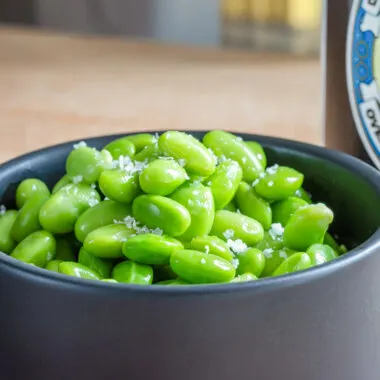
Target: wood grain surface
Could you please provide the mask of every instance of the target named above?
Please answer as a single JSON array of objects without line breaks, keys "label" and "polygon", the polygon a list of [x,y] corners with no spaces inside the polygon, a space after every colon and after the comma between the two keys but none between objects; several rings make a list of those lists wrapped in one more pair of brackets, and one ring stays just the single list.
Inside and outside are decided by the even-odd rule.
[{"label": "wood grain surface", "polygon": [[23,29],[9,29],[2,27],[0,31],[0,161],[49,145],[79,138],[115,133],[156,129],[213,129],[217,128],[278,136],[315,143],[322,144],[322,117],[321,76],[319,62],[312,60],[301,60],[284,56],[213,50],[175,46],[164,46],[145,41],[128,41],[115,39],[56,34],[49,31],[39,31]]}]

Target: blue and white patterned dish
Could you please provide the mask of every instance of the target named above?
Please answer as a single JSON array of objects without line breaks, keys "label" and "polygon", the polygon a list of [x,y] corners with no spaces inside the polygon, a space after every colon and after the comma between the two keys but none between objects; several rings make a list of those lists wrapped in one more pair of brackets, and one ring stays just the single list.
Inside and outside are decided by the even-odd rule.
[{"label": "blue and white patterned dish", "polygon": [[348,91],[355,124],[362,142],[368,154],[375,165],[380,169],[380,58],[380,0],[354,0],[352,7],[347,36],[347,54],[346,58],[347,78]]}]

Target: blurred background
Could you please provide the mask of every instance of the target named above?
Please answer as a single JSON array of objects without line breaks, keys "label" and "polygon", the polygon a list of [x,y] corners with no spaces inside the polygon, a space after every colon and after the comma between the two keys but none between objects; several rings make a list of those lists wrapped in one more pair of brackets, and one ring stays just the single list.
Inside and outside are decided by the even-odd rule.
[{"label": "blurred background", "polygon": [[114,0],[1,0],[0,20],[4,22],[27,24],[65,31],[135,37],[156,40],[162,42],[209,46],[219,46],[260,51],[278,51],[301,55],[315,56],[319,53],[322,0],[140,0],[134,1]]}]

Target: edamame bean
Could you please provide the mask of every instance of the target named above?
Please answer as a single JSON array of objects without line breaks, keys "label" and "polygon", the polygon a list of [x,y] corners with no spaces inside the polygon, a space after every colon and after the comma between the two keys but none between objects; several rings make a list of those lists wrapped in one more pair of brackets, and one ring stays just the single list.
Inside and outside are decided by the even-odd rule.
[{"label": "edamame bean", "polygon": [[63,262],[65,262],[62,260],[51,260],[46,264],[45,269],[55,272],[59,273],[59,265]]},{"label": "edamame bean", "polygon": [[134,261],[142,264],[159,265],[169,264],[170,256],[177,250],[183,249],[181,242],[168,236],[161,236],[150,233],[147,234],[139,235],[129,238],[124,244],[122,250],[124,255],[128,258]]},{"label": "edamame bean", "polygon": [[256,248],[262,251],[267,250],[265,249],[279,250],[283,248],[284,246],[283,241],[283,237],[282,235],[272,234],[268,232],[270,231],[265,231],[263,240],[256,244],[255,247]]},{"label": "edamame bean", "polygon": [[122,137],[111,142],[104,147],[104,150],[107,150],[112,155],[113,159],[117,160],[121,156],[126,156],[133,157],[135,153],[136,150],[134,145],[130,140],[128,137]]},{"label": "edamame bean", "polygon": [[134,230],[121,224],[111,224],[113,225],[104,226],[96,229],[90,232],[85,239],[83,246],[85,250],[97,257],[106,259],[119,258],[123,257],[122,247],[123,245],[131,235],[135,234]]},{"label": "edamame bean", "polygon": [[113,269],[112,274],[112,278],[118,282],[131,284],[146,285],[152,284],[153,280],[153,268],[150,266],[145,264],[141,264],[131,261],[125,261],[116,265]]},{"label": "edamame bean", "polygon": [[129,135],[124,138],[130,141],[134,144],[136,154],[140,153],[145,147],[153,145],[157,145],[157,137],[151,134],[147,133],[141,133],[139,134]]},{"label": "edamame bean", "polygon": [[83,212],[89,208],[94,206],[100,202],[100,197],[96,190],[87,185],[81,184],[71,184],[66,186],[50,197],[41,208],[39,214],[39,220],[42,227],[46,230],[56,234],[63,234],[72,232],[76,221]]},{"label": "edamame bean", "polygon": [[341,253],[341,248],[340,246],[332,235],[328,232],[326,232],[324,239],[323,244],[328,245],[338,254],[343,253],[342,251]]},{"label": "edamame bean", "polygon": [[60,190],[66,186],[72,183],[68,175],[64,175],[55,185],[53,188],[52,193],[53,194],[57,193]]},{"label": "edamame bean", "polygon": [[75,235],[77,239],[81,242],[83,242],[88,234],[94,230],[101,227],[112,224],[116,221],[123,221],[127,216],[131,216],[132,212],[130,205],[122,204],[111,200],[107,200],[101,202],[93,207],[88,209],[84,212],[79,217],[75,224]]},{"label": "edamame bean", "polygon": [[79,263],[91,269],[101,276],[101,278],[109,278],[111,274],[112,269],[114,265],[114,261],[100,258],[95,256],[86,250],[82,247],[80,251],[79,250],[78,263]]},{"label": "edamame bean", "polygon": [[46,231],[38,231],[33,233],[26,238],[17,245],[11,254],[12,257],[19,260],[42,268],[46,266],[47,263],[55,257],[56,249],[56,242],[54,236],[50,233]]},{"label": "edamame bean", "polygon": [[184,168],[191,173],[203,176],[210,176],[215,170],[215,161],[212,155],[205,147],[202,143],[192,136],[183,132],[169,131],[161,135],[158,140],[159,148],[166,155],[173,157],[177,160],[184,160]]},{"label": "edamame bean", "polygon": [[301,198],[291,196],[281,201],[276,202],[271,205],[272,209],[273,223],[279,223],[283,226],[285,226],[290,218],[294,213],[296,211],[300,208],[307,206],[309,204]]},{"label": "edamame bean", "polygon": [[169,280],[161,281],[156,283],[156,285],[170,285],[174,286],[175,285],[190,285],[190,283],[184,280],[180,279],[171,279]]},{"label": "edamame bean", "polygon": [[242,139],[228,132],[214,130],[206,134],[203,139],[203,144],[214,152],[216,156],[220,157],[224,156],[238,162],[243,172],[243,180],[249,182],[256,180],[263,171],[263,168],[261,163],[257,157],[244,142]]},{"label": "edamame bean", "polygon": [[78,278],[92,280],[100,280],[101,278],[98,273],[97,273],[89,268],[79,263],[71,262],[63,262],[59,264],[59,273]]},{"label": "edamame bean", "polygon": [[194,250],[202,252],[209,253],[222,258],[230,262],[234,259],[234,256],[225,242],[219,238],[215,236],[200,236],[192,239],[190,246],[191,250]]},{"label": "edamame bean", "polygon": [[269,229],[272,223],[272,210],[270,204],[265,200],[257,195],[255,191],[251,186],[244,182],[241,182],[237,190],[235,199],[238,207],[243,214],[252,218],[260,222],[265,230]]},{"label": "edamame bean", "polygon": [[153,161],[158,158],[160,153],[159,148],[157,143],[155,144],[149,145],[143,148],[140,152],[135,155],[134,160],[138,162],[144,162],[148,163]]},{"label": "edamame bean", "polygon": [[112,200],[122,203],[128,204],[132,202],[139,192],[138,176],[135,174],[130,175],[125,171],[121,169],[116,169],[112,170],[107,170],[103,172],[100,176],[99,181],[99,185],[102,192],[105,196]]},{"label": "edamame bean", "polygon": [[42,194],[36,194],[26,202],[20,210],[14,223],[12,227],[11,232],[13,239],[19,242],[21,241],[34,232],[41,230],[41,225],[39,219],[39,214],[41,209],[46,202],[49,198],[49,194],[40,193]]},{"label": "edamame bean", "polygon": [[265,257],[263,253],[259,250],[255,248],[250,248],[245,251],[238,253],[237,256],[239,263],[237,270],[238,274],[242,275],[246,273],[250,273],[258,277],[260,276],[264,269],[265,265]]},{"label": "edamame bean", "polygon": [[334,217],[333,213],[325,204],[312,204],[299,209],[291,216],[284,230],[284,244],[289,248],[300,251],[305,251],[313,244],[322,243],[325,235]]},{"label": "edamame bean", "polygon": [[263,148],[258,142],[252,141],[246,141],[245,143],[248,147],[255,155],[261,164],[263,171],[264,171],[267,165],[267,160],[265,152]]},{"label": "edamame bean", "polygon": [[177,190],[171,197],[175,201],[185,207],[189,212],[191,219],[191,223],[184,233],[179,236],[180,239],[188,241],[197,236],[207,235],[210,231],[213,225],[215,212],[213,195],[210,189],[200,184],[186,184]]},{"label": "edamame bean", "polygon": [[297,190],[294,194],[294,196],[302,199],[308,203],[309,204],[313,203],[312,202],[310,195],[301,187],[301,188]]},{"label": "edamame bean", "polygon": [[268,248],[263,251],[265,258],[265,266],[261,274],[261,277],[267,277],[271,276],[276,269],[287,259],[297,252],[284,247],[283,248],[275,250],[271,248]]},{"label": "edamame bean", "polygon": [[283,166],[273,166],[275,167],[268,168],[264,175],[255,186],[256,193],[263,198],[272,201],[276,201],[281,200],[293,195],[302,185],[304,177],[303,174],[291,168]]},{"label": "edamame bean", "polygon": [[188,228],[191,222],[191,218],[188,210],[181,204],[171,199],[156,195],[141,195],[136,197],[132,205],[132,213],[134,218],[144,225],[148,226],[150,228],[159,228],[163,230],[165,234],[174,237],[182,235]]},{"label": "edamame bean", "polygon": [[55,260],[66,261],[76,261],[76,255],[73,250],[69,242],[64,238],[57,238],[56,241],[56,251]]},{"label": "edamame bean", "polygon": [[159,159],[151,162],[142,172],[139,177],[140,188],[146,193],[165,196],[170,194],[186,181],[188,176],[185,170],[175,161],[171,159]]},{"label": "edamame bean", "polygon": [[13,210],[8,210],[2,215],[0,215],[0,251],[9,255],[15,247],[17,243],[13,238],[11,232],[12,227],[17,217],[17,211]]},{"label": "edamame bean", "polygon": [[306,251],[307,255],[308,254],[311,261],[311,265],[313,266],[320,265],[333,260],[338,257],[337,253],[329,246],[324,244],[312,244]]},{"label": "edamame bean", "polygon": [[50,195],[50,191],[46,184],[40,180],[35,178],[31,178],[23,181],[18,185],[16,192],[16,202],[17,208],[21,209],[28,201],[36,195],[38,195],[47,199]]},{"label": "edamame bean", "polygon": [[101,279],[102,282],[113,283],[118,283],[116,280],[112,279]]},{"label": "edamame bean", "polygon": [[231,202],[234,197],[237,190],[240,182],[242,178],[242,170],[237,162],[230,160],[228,160],[223,162],[217,166],[215,172],[207,180],[206,185],[210,187],[214,198],[215,205],[215,209],[217,210],[225,208],[227,204]]},{"label": "edamame bean", "polygon": [[263,239],[264,235],[264,231],[262,225],[257,221],[244,215],[224,210],[220,210],[215,213],[214,223],[210,234],[225,240],[227,239],[226,235],[232,230],[231,237],[232,240],[240,239],[249,246],[253,246]]},{"label": "edamame bean", "polygon": [[234,283],[246,282],[258,280],[258,278],[253,274],[249,273],[246,273],[239,275],[234,278],[234,279],[229,282]]},{"label": "edamame bean", "polygon": [[311,267],[312,265],[310,258],[306,253],[300,252],[294,254],[287,259],[282,262],[273,273],[273,276],[279,276],[300,271],[305,270]]},{"label": "edamame bean", "polygon": [[192,283],[201,284],[230,282],[235,276],[235,269],[231,263],[219,257],[214,255],[192,250],[178,250],[171,255],[170,264],[174,272],[181,278]]},{"label": "edamame bean", "polygon": [[108,151],[104,150],[100,152],[94,148],[84,146],[73,150],[69,155],[66,162],[66,171],[71,180],[80,182],[82,181],[88,184],[91,184],[97,182],[101,173],[105,170],[111,168],[112,162],[112,156]]}]

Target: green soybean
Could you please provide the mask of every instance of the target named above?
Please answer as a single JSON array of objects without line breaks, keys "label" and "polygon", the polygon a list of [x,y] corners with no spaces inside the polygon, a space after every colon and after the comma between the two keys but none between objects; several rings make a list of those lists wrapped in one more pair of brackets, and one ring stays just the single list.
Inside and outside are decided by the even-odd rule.
[{"label": "green soybean", "polygon": [[341,252],[341,248],[334,237],[328,232],[326,232],[323,243],[324,244],[329,246],[337,253],[344,253],[342,252]]},{"label": "green soybean", "polygon": [[16,190],[16,202],[17,208],[21,209],[28,201],[36,195],[47,198],[50,196],[50,191],[46,184],[40,180],[35,178],[31,178],[23,181],[19,184]]},{"label": "green soybean", "polygon": [[171,199],[156,195],[140,195],[133,200],[132,211],[133,217],[141,223],[151,228],[159,228],[163,230],[165,234],[174,237],[182,235],[189,227],[191,222],[191,217],[188,210],[181,204]]},{"label": "green soybean", "polygon": [[312,202],[310,195],[301,187],[294,193],[294,196],[302,199],[308,203],[309,204],[313,203]]},{"label": "green soybean", "polygon": [[143,148],[140,152],[135,155],[134,160],[135,161],[148,163],[153,161],[158,158],[160,153],[159,148],[157,143],[154,144],[150,145],[149,145]]},{"label": "green soybean", "polygon": [[200,184],[186,184],[176,191],[171,197],[175,201],[185,207],[189,212],[191,219],[191,223],[184,233],[179,236],[180,239],[189,241],[196,236],[208,235],[212,227],[214,221],[215,211],[214,201],[212,193],[210,189]]},{"label": "green soybean", "polygon": [[247,273],[253,274],[257,277],[259,277],[263,271],[265,266],[265,258],[264,253],[259,250],[255,248],[250,248],[236,255],[239,261],[239,264],[237,269],[237,273],[241,275]]},{"label": "green soybean", "polygon": [[68,185],[72,183],[72,182],[68,175],[64,175],[55,185],[52,190],[52,194],[54,194],[56,193],[63,188]]},{"label": "green soybean", "polygon": [[273,223],[279,223],[284,226],[286,225],[290,217],[299,209],[308,205],[306,201],[301,198],[291,196],[281,201],[276,202],[271,205],[272,209]]},{"label": "green soybean", "polygon": [[300,252],[294,254],[287,259],[282,262],[273,273],[273,276],[279,276],[300,271],[305,270],[311,267],[312,263],[310,257],[306,253]]},{"label": "green soybean", "polygon": [[121,169],[116,169],[112,170],[107,170],[102,172],[99,179],[99,186],[103,194],[110,199],[118,202],[128,204],[132,202],[139,192],[138,175],[134,174],[130,175],[125,170]]},{"label": "green soybean", "polygon": [[130,238],[123,244],[123,254],[128,258],[138,263],[154,265],[160,265],[169,264],[171,255],[177,250],[183,249],[183,246],[181,242],[168,236],[161,236],[149,233],[142,235],[138,235]]},{"label": "green soybean", "polygon": [[110,283],[118,283],[116,280],[112,279],[102,279],[99,281]]},{"label": "green soybean", "polygon": [[190,283],[189,282],[182,279],[168,279],[170,280],[161,281],[156,283],[156,285],[169,285],[173,286],[178,285],[190,285]]},{"label": "green soybean", "polygon": [[153,280],[153,268],[149,265],[137,263],[132,261],[125,261],[116,265],[113,269],[112,274],[112,278],[118,282],[131,284],[146,285],[152,284]]},{"label": "green soybean", "polygon": [[217,210],[225,208],[232,200],[235,195],[242,177],[242,170],[237,162],[230,160],[228,160],[223,162],[217,166],[215,172],[207,180],[207,184],[211,189],[215,204],[215,209]]},{"label": "green soybean", "polygon": [[126,156],[133,157],[136,151],[135,146],[131,140],[127,137],[122,137],[111,142],[104,147],[104,151],[105,150],[109,151],[113,158],[113,159],[117,160],[121,156]]},{"label": "green soybean", "polygon": [[42,227],[46,230],[56,234],[63,234],[72,232],[74,230],[75,222],[83,212],[89,208],[94,206],[100,202],[100,197],[97,191],[87,185],[81,184],[71,184],[66,186],[50,197],[41,208],[39,214],[39,220]]},{"label": "green soybean", "polygon": [[83,245],[84,249],[97,257],[108,259],[119,258],[123,257],[122,248],[123,245],[131,235],[135,234],[134,230],[121,224],[111,224],[113,225],[104,226],[96,229],[90,232],[85,239]]},{"label": "green soybean", "polygon": [[167,155],[173,157],[177,160],[184,160],[184,168],[191,173],[203,176],[210,176],[215,170],[215,161],[212,155],[200,141],[188,134],[181,132],[173,131],[169,131],[161,135],[158,142],[160,150]]},{"label": "green soybean", "polygon": [[291,168],[283,166],[273,166],[275,167],[268,168],[263,177],[259,179],[258,183],[255,186],[255,190],[258,195],[268,200],[273,201],[281,200],[291,196],[302,186],[304,177],[303,174]]},{"label": "green soybean", "polygon": [[98,273],[97,273],[89,268],[79,263],[71,262],[63,262],[59,264],[59,273],[78,278],[92,280],[100,280],[101,278]]},{"label": "green soybean", "polygon": [[17,211],[13,210],[8,210],[2,215],[0,215],[0,251],[7,254],[10,254],[17,244],[13,237],[11,233],[12,227],[17,217]]},{"label": "green soybean", "polygon": [[220,210],[215,213],[214,223],[211,231],[211,235],[214,235],[222,239],[226,240],[227,238],[226,234],[231,233],[231,239],[234,240],[239,239],[249,246],[252,246],[263,240],[264,232],[262,225],[257,221],[245,215],[224,210]]},{"label": "green soybean", "polygon": [[141,133],[139,134],[129,135],[124,138],[128,140],[134,144],[136,154],[140,153],[143,149],[149,146],[153,145],[157,145],[157,137],[151,134],[147,133]]},{"label": "green soybean", "polygon": [[263,171],[262,165],[258,158],[244,142],[241,138],[225,131],[214,130],[214,131],[209,132],[204,136],[203,141],[204,145],[212,150],[216,156],[229,158],[239,163],[240,166],[243,172],[243,180],[249,182],[256,180]]},{"label": "green soybean", "polygon": [[307,255],[308,254],[311,261],[312,266],[320,265],[333,260],[338,257],[337,253],[329,246],[324,244],[312,244],[306,251]]},{"label": "green soybean", "polygon": [[266,249],[279,250],[283,248],[284,246],[283,241],[283,237],[282,235],[272,234],[268,231],[265,231],[264,234],[263,240],[256,244],[255,247],[256,248],[262,251]]},{"label": "green soybean", "polygon": [[88,184],[91,184],[97,182],[102,171],[111,168],[112,162],[112,155],[106,150],[100,152],[94,148],[84,146],[73,150],[69,155],[66,162],[66,171],[71,180],[76,181],[74,180],[82,181]]},{"label": "green soybean", "polygon": [[106,200],[101,202],[93,207],[88,209],[82,214],[79,217],[75,224],[75,235],[77,239],[81,242],[83,242],[88,234],[94,230],[101,227],[112,224],[116,221],[123,221],[126,217],[131,216],[132,212],[130,205],[123,204],[110,200]]},{"label": "green soybean", "polygon": [[201,284],[230,282],[235,276],[235,269],[231,263],[219,257],[214,255],[192,250],[178,250],[171,255],[170,264],[174,272],[181,278],[192,283]]},{"label": "green soybean", "polygon": [[266,277],[271,276],[276,269],[287,259],[297,252],[284,247],[283,248],[275,250],[271,248],[268,248],[263,251],[265,258],[265,266],[261,274],[261,277]]},{"label": "green soybean", "polygon": [[208,253],[218,256],[226,260],[231,262],[234,258],[233,254],[230,250],[227,244],[221,239],[215,236],[200,236],[192,239],[190,245],[190,249],[198,251]]},{"label": "green soybean", "polygon": [[59,273],[59,265],[65,261],[62,260],[51,260],[46,264],[45,269],[47,269],[47,270]]},{"label": "green soybean", "polygon": [[245,143],[248,147],[255,155],[261,164],[263,170],[265,170],[265,169],[267,165],[267,159],[266,154],[263,148],[258,142],[252,141],[246,141]]},{"label": "green soybean", "polygon": [[252,218],[256,220],[261,223],[264,229],[269,229],[272,223],[272,210],[270,204],[264,199],[257,195],[255,191],[251,186],[244,182],[241,182],[237,190],[235,199],[238,207],[243,214]]},{"label": "green soybean", "polygon": [[11,254],[12,257],[21,261],[43,268],[46,266],[47,262],[51,260],[55,257],[56,249],[56,242],[54,236],[50,233],[46,231],[38,231],[33,233],[27,237],[17,245]]},{"label": "green soybean", "polygon": [[170,194],[186,181],[188,177],[186,171],[175,161],[171,159],[159,159],[151,162],[142,172],[139,177],[140,188],[146,193],[165,196]]},{"label": "green soybean", "polygon": [[322,243],[325,235],[334,217],[332,210],[323,204],[313,204],[299,209],[291,216],[284,230],[284,244],[289,248],[300,251],[304,251],[313,244]]},{"label": "green soybean", "polygon": [[42,194],[36,194],[29,199],[25,203],[20,210],[14,223],[11,230],[12,237],[17,241],[20,242],[32,233],[41,230],[41,226],[39,218],[39,214],[42,207],[47,201],[49,197],[49,194],[40,193]]},{"label": "green soybean", "polygon": [[234,278],[234,279],[229,282],[233,283],[237,283],[244,282],[254,281],[258,279],[254,274],[250,273],[246,273],[239,275]]},{"label": "green soybean", "polygon": [[79,263],[91,269],[101,276],[101,278],[106,278],[110,277],[112,269],[114,265],[114,261],[100,258],[95,256],[86,250],[82,247],[80,251],[79,250],[78,263]]}]

